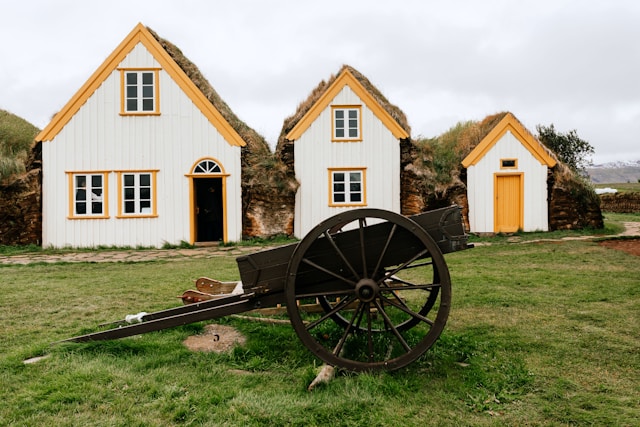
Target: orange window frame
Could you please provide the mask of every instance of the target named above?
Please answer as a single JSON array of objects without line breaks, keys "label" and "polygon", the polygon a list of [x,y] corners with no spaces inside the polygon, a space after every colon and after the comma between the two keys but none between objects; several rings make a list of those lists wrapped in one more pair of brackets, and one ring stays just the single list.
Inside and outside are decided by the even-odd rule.
[{"label": "orange window frame", "polygon": [[[328,168],[328,205],[331,207],[348,207],[365,206],[367,205],[366,180],[366,168],[360,167],[342,167],[338,168]],[[353,172],[359,172],[361,175],[361,202],[352,202],[351,201],[339,202],[334,201],[334,172],[343,172],[345,175]],[[349,185],[350,181],[344,181],[345,186]],[[345,190],[345,196],[351,192]]]},{"label": "orange window frame", "polygon": [[[331,138],[332,142],[359,142],[363,140],[362,135],[362,105],[332,105],[331,108],[331,131],[332,133]],[[358,123],[357,122],[358,135],[355,137],[349,137],[348,135],[343,137],[336,137],[336,111],[343,110],[348,116],[348,111],[352,110],[356,110],[358,115],[357,119]],[[344,130],[347,134],[350,128],[347,124],[349,117],[344,117],[345,123]]]},{"label": "orange window frame", "polygon": [[[120,68],[120,115],[125,116],[139,116],[160,115],[160,82],[159,75],[160,68]],[[154,76],[154,107],[153,111],[130,111],[126,110],[126,72],[153,72]]]},{"label": "orange window frame", "polygon": [[518,159],[516,158],[504,158],[500,159],[500,169],[503,170],[507,169],[509,170],[513,170],[518,169]]},{"label": "orange window frame", "polygon": [[[158,217],[157,204],[157,176],[158,170],[124,170],[122,171],[115,171],[117,176],[118,196],[118,210],[116,218],[122,219],[135,218],[153,218]],[[150,196],[150,212],[145,212],[125,213],[125,200],[123,176],[128,174],[138,175],[149,174],[150,176],[150,183],[151,187]],[[137,195],[134,200],[134,201],[138,199]]]},{"label": "orange window frame", "polygon": [[[108,178],[110,171],[98,170],[100,171],[69,171],[65,172],[68,178],[68,219],[80,219],[84,220],[103,219],[109,218],[109,206],[108,202],[109,198],[109,193]],[[74,196],[77,189],[74,182],[74,178],[80,175],[88,175],[86,176],[98,175],[102,175],[102,194],[100,195],[102,199],[102,214],[77,214],[75,208],[76,197]]]}]

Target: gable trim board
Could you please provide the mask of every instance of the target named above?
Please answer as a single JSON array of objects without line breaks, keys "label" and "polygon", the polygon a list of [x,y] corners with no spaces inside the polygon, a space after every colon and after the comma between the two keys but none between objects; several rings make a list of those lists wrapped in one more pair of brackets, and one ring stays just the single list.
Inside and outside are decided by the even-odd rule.
[{"label": "gable trim board", "polygon": [[511,132],[527,149],[540,163],[545,165],[550,168],[555,166],[556,162],[542,145],[515,117],[512,113],[507,113],[504,117],[462,161],[463,167],[467,168],[478,163],[486,154],[507,132]]},{"label": "gable trim board", "polygon": [[246,144],[240,136],[231,126],[178,65],[145,27],[140,22],[102,64],[55,117],[36,137],[36,141],[52,141],[57,135],[114,70],[118,69],[118,65],[133,49],[139,43],[145,46],[168,74],[181,88],[210,122],[221,134],[230,145],[242,147]]},{"label": "gable trim board", "polygon": [[329,105],[345,86],[349,86],[354,93],[361,99],[374,114],[391,132],[396,139],[405,139],[409,137],[408,133],[391,116],[360,83],[346,67],[331,85],[289,132],[286,136],[287,141],[296,141]]}]

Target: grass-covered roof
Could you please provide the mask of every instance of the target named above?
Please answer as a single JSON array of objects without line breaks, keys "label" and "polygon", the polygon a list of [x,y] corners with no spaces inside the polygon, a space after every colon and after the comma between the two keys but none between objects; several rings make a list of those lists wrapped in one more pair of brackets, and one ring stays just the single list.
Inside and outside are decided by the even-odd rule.
[{"label": "grass-covered roof", "polygon": [[286,136],[307,113],[313,106],[331,86],[340,75],[347,69],[355,78],[376,101],[398,124],[409,136],[412,132],[405,114],[400,108],[390,102],[364,75],[354,68],[348,65],[343,65],[338,72],[330,77],[327,81],[323,80],[315,87],[304,101],[299,104],[295,113],[291,116],[285,119],[277,144],[277,151],[283,150],[283,145],[292,142],[286,140]]}]

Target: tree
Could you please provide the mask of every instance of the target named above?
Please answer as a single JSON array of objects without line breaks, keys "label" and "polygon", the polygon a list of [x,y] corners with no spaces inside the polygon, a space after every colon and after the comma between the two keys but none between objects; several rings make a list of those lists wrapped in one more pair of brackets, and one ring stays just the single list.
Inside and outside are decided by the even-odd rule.
[{"label": "tree", "polygon": [[565,134],[557,132],[553,124],[547,127],[540,125],[535,126],[538,132],[538,139],[558,156],[560,160],[566,164],[574,171],[582,175],[586,175],[586,167],[592,164],[592,160],[589,156],[594,154],[594,148],[590,143],[578,137],[576,130],[572,130]]}]

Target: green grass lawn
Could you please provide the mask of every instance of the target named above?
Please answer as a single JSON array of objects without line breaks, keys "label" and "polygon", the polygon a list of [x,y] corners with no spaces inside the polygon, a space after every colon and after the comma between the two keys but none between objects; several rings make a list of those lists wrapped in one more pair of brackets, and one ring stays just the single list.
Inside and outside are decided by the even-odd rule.
[{"label": "green grass lawn", "polygon": [[[181,341],[204,328],[201,323],[114,341],[50,346],[52,342],[94,330],[96,325],[139,312],[179,306],[178,296],[202,275],[230,281],[238,278],[234,257],[131,263],[40,264],[25,266],[0,266],[0,400],[0,425],[115,426],[223,425],[445,426],[450,425],[637,425],[640,413],[640,264],[638,258],[585,241],[511,243],[503,237],[469,251],[446,255],[453,282],[453,304],[446,330],[434,347],[416,362],[398,372],[365,374],[340,373],[333,381],[311,392],[305,391],[321,363],[300,343],[290,325],[270,325],[229,317],[216,321],[238,327],[248,338],[247,344],[224,354],[190,352]],[[23,360],[46,354],[47,359],[24,365]]]}]

